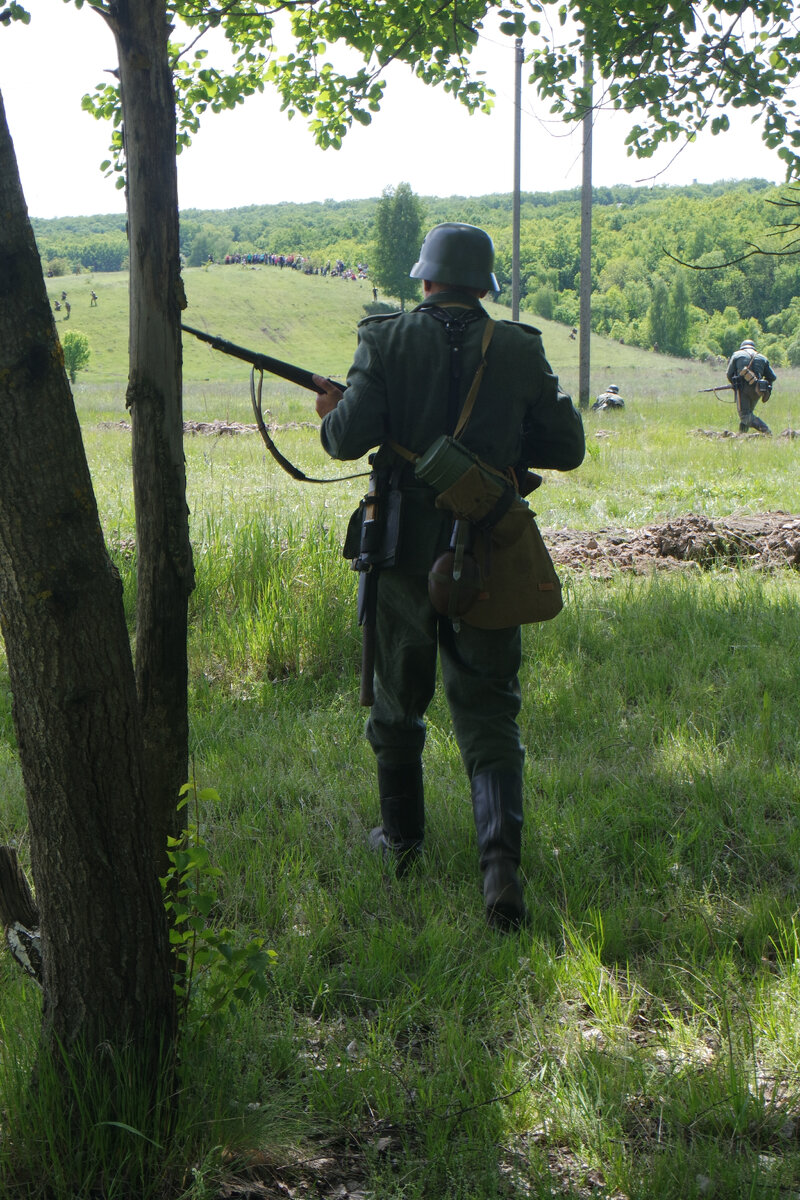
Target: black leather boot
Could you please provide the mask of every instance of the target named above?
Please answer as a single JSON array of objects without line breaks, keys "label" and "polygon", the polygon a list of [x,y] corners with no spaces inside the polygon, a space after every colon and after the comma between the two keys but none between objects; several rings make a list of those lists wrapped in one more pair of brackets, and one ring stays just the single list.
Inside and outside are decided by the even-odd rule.
[{"label": "black leather boot", "polygon": [[397,875],[402,876],[408,871],[421,852],[424,834],[424,793],[421,761],[395,766],[378,763],[378,779],[381,815],[381,825],[372,830],[370,836],[370,847],[394,861]]},{"label": "black leather boot", "polygon": [[471,782],[473,808],[483,879],[484,904],[489,925],[504,931],[519,927],[526,922],[528,915],[523,896],[522,886],[517,873],[520,861],[523,814],[521,775],[513,772],[489,771],[475,775]]}]

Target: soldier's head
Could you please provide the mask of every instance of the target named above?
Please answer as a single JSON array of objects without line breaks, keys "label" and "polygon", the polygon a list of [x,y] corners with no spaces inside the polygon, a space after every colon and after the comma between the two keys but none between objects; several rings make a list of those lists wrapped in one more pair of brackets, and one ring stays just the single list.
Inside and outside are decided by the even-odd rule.
[{"label": "soldier's head", "polygon": [[619,393],[619,387],[615,384],[609,384],[607,391],[615,394]]},{"label": "soldier's head", "polygon": [[443,223],[432,227],[423,241],[419,259],[410,270],[410,277],[449,288],[483,294],[488,291],[499,292],[499,287],[494,272],[494,248],[490,236],[478,227],[460,223]]},{"label": "soldier's head", "polygon": [[739,349],[748,351],[753,352],[755,351],[755,345],[752,340],[746,339],[741,344]]}]

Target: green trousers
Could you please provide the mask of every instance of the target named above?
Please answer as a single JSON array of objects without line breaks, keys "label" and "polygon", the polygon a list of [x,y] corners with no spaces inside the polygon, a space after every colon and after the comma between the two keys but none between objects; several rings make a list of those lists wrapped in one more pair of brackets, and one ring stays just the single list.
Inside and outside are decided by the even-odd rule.
[{"label": "green trousers", "polygon": [[379,762],[390,767],[411,763],[421,757],[425,739],[425,715],[436,686],[437,654],[441,662],[442,679],[459,749],[469,778],[486,771],[521,772],[524,755],[517,719],[521,702],[518,674],[521,658],[520,627],[502,630],[481,630],[462,624],[457,633],[448,619],[439,616],[429,602],[426,576],[384,570],[378,584],[374,702],[367,724],[367,736]]},{"label": "green trousers", "polygon": [[760,432],[769,432],[769,428],[763,420],[756,414],[755,409],[761,397],[760,393],[754,386],[741,386],[733,390],[741,427],[742,425]]}]

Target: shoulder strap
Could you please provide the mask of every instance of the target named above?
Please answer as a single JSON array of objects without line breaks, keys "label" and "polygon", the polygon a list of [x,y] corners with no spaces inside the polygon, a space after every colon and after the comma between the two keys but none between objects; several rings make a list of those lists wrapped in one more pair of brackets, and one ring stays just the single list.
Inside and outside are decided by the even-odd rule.
[{"label": "shoulder strap", "polygon": [[453,433],[453,438],[459,438],[463,432],[471,416],[480,388],[486,365],[486,355],[495,330],[495,321],[488,317],[482,340],[481,349],[481,359]]}]

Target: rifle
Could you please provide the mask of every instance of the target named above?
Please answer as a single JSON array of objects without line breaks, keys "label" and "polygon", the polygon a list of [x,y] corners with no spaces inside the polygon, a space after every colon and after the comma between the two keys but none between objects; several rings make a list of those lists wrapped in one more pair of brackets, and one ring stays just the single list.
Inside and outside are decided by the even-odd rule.
[{"label": "rifle", "polygon": [[359,575],[357,608],[358,622],[362,629],[362,652],[359,701],[362,706],[370,707],[374,701],[373,683],[376,633],[377,593],[379,570],[394,564],[398,542],[401,493],[397,484],[396,471],[376,470],[373,465],[374,454],[368,459],[372,468],[367,492],[363,499],[359,554],[351,565]]},{"label": "rifle", "polygon": [[[282,454],[273,441],[264,422],[261,399],[264,371],[278,376],[316,393],[320,390],[314,382],[312,372],[275,358],[245,348],[181,323],[181,329],[206,342],[214,349],[251,364],[251,402],[258,430],[271,455],[288,474],[298,481],[323,484],[362,477],[366,472],[328,478],[309,477]],[[329,379],[331,383],[341,391],[345,390],[346,385]],[[261,372],[257,388],[255,382],[255,371]]]},{"label": "rifle", "polygon": [[[761,397],[762,402],[766,403],[770,397],[772,388],[771,383],[765,380],[758,378],[755,383],[748,386],[754,387]],[[701,392],[717,392],[721,390],[731,390],[738,391],[742,384],[735,384],[720,385],[706,389],[700,389]]]},{"label": "rifle", "polygon": [[[206,342],[215,349],[249,363],[257,370],[264,371],[278,376],[316,393],[320,390],[313,380],[313,373],[302,368],[275,358],[255,352],[189,326],[181,323],[181,329]],[[345,390],[345,385],[332,380],[327,380],[341,390]]]}]

